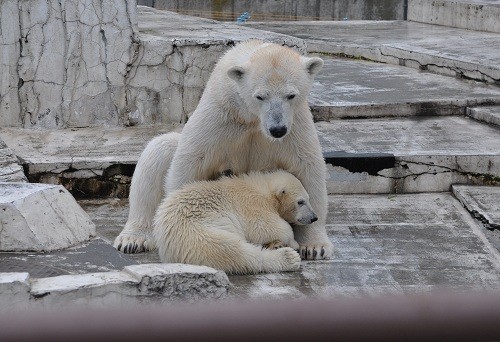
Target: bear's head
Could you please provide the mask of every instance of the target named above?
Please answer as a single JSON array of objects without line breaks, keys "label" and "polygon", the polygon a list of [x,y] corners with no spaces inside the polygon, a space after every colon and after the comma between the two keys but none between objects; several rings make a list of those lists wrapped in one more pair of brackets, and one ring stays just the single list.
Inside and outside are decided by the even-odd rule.
[{"label": "bear's head", "polygon": [[277,171],[273,173],[272,180],[272,190],[278,202],[278,210],[281,217],[291,224],[300,225],[306,225],[314,222],[318,219],[311,206],[309,200],[309,196],[302,184],[296,177],[289,173],[284,171]]},{"label": "bear's head", "polygon": [[228,76],[236,82],[236,89],[251,115],[259,119],[261,128],[264,135],[274,140],[283,138],[291,131],[295,113],[302,112],[308,108],[307,97],[310,91],[314,77],[321,69],[323,65],[323,60],[317,57],[304,57],[289,48],[274,44],[264,43],[247,58],[241,61],[241,65],[232,66],[227,72]]}]

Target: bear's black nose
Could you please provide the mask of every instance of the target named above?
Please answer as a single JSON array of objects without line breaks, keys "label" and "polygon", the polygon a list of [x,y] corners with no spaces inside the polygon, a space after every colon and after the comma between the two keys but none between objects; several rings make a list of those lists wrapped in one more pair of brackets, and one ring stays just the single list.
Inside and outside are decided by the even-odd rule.
[{"label": "bear's black nose", "polygon": [[318,220],[319,219],[315,216],[311,219],[311,223],[312,223]]},{"label": "bear's black nose", "polygon": [[284,136],[287,132],[287,127],[285,126],[276,126],[278,127],[274,127],[270,128],[270,134],[275,138],[280,138]]}]

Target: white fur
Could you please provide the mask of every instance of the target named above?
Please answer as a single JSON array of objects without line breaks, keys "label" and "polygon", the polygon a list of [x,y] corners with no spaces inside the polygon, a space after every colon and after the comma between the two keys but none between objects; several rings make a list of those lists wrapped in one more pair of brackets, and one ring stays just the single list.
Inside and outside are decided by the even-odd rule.
[{"label": "white fur", "polygon": [[[315,215],[309,204],[309,197],[299,180],[289,173],[281,171],[270,173],[252,173],[238,177],[224,178],[217,181],[204,181],[192,183],[170,194],[159,206],[154,221],[153,230],[160,257],[163,262],[184,263],[209,266],[234,274],[289,271],[298,270],[300,263],[300,255],[292,249],[300,247],[294,239],[293,230],[289,223],[298,224],[309,223]],[[263,249],[262,245],[279,239],[287,247],[274,250]]]},{"label": "white fur", "polygon": [[[301,181],[311,198],[311,204],[320,219],[306,228],[294,229],[302,257],[308,259],[328,258],[332,255],[333,247],[326,234],[325,225],[327,210],[326,170],[319,142],[307,101],[314,75],[322,68],[322,59],[304,57],[285,47],[254,40],[236,46],[221,59],[213,71],[197,108],[186,124],[180,137],[173,158],[171,152],[175,147],[167,148],[158,142],[172,141],[178,138],[168,135],[158,138],[157,151],[153,145],[147,156],[141,156],[131,189],[131,215],[124,229],[115,241],[115,246],[122,250],[135,251],[131,246],[142,244],[144,249],[151,248],[151,241],[137,238],[138,233],[149,235],[153,209],[163,194],[161,188],[157,186],[157,177],[161,177],[168,168],[165,186],[167,194],[185,184],[198,180],[216,179],[223,171],[230,170],[236,175],[251,171],[283,169],[289,171]],[[271,130],[287,130],[281,138],[273,136]],[[138,184],[142,184],[147,189],[140,191]],[[154,180],[154,186],[147,185]]]}]

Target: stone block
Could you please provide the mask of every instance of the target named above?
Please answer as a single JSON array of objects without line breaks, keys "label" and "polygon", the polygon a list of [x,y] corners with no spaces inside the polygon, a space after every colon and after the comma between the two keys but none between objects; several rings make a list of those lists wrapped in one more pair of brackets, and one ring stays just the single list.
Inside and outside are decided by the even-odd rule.
[{"label": "stone block", "polygon": [[122,271],[57,276],[57,277],[33,279],[31,289],[31,304],[44,307],[58,307],[76,303],[84,305],[101,306],[112,306],[135,305],[142,303],[150,303],[184,301],[192,302],[197,301],[224,298],[228,293],[229,281],[225,273],[208,267],[180,264],[142,264],[125,267]]},{"label": "stone block", "polygon": [[87,240],[96,235],[95,226],[89,217],[65,188],[59,185],[32,184],[22,183],[0,183],[0,223],[2,228],[0,232],[0,251],[47,251],[65,248]]},{"label": "stone block", "polygon": [[0,273],[0,307],[2,311],[8,311],[16,309],[28,309],[30,293],[29,295],[30,287],[29,279],[30,277],[28,273]]},{"label": "stone block", "polygon": [[140,280],[139,287],[139,291],[146,294],[150,294],[159,293],[166,297],[171,298],[189,300],[199,300],[205,298],[220,298],[226,296],[229,285],[229,282],[226,274],[222,271],[218,271],[210,267],[182,264],[143,264],[124,267],[124,271],[134,276]]},{"label": "stone block", "polygon": [[467,108],[466,114],[470,117],[483,122],[495,125],[500,126],[500,106],[488,106],[484,107]]}]

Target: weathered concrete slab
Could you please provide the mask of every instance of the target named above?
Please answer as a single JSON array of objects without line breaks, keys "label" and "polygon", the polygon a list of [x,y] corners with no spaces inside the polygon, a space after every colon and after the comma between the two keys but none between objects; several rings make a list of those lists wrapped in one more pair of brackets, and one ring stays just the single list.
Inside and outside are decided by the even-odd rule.
[{"label": "weathered concrete slab", "polygon": [[94,225],[88,216],[64,187],[56,185],[17,183],[0,183],[0,210],[2,214],[0,218],[0,224],[2,228],[0,232],[0,251],[48,251],[65,248],[88,240],[96,234]]},{"label": "weathered concrete slab", "polygon": [[113,241],[123,228],[127,220],[129,211],[128,199],[120,199],[108,198],[104,199],[82,200],[78,201],[84,210],[88,213],[92,220],[96,224],[98,236],[108,242],[115,252],[129,260],[140,263],[161,263],[157,251],[153,251],[145,253],[133,254],[124,254],[115,250],[112,246]]},{"label": "weathered concrete slab", "polygon": [[315,120],[328,120],[334,118],[386,117],[397,116],[463,115],[466,107],[482,104],[500,103],[500,88],[479,82],[467,80],[462,80],[403,67],[365,61],[322,57],[325,62],[324,68],[317,76],[310,95],[310,103]]},{"label": "weathered concrete slab", "polygon": [[487,106],[484,107],[467,108],[467,115],[479,121],[496,125],[500,127],[500,106]]},{"label": "weathered concrete slab", "polygon": [[495,228],[500,228],[500,187],[476,186],[472,186],[454,185],[452,188],[454,193],[457,198],[472,215],[483,223],[488,228],[494,229]]},{"label": "weathered concrete slab", "polygon": [[209,44],[214,44],[232,46],[237,42],[252,39],[262,39],[293,47],[302,52],[306,52],[306,44],[302,39],[287,35],[270,32],[262,34],[262,31],[241,25],[179,14],[173,12],[157,10],[148,7],[138,6],[139,24],[139,30],[142,35],[151,35],[159,39],[175,42],[177,46]]},{"label": "weathered concrete slab", "polygon": [[307,40],[308,52],[318,52],[366,58],[375,61],[406,66],[452,76],[464,77],[476,80],[496,83],[500,82],[500,56],[497,51],[500,44],[500,36],[495,33],[482,32],[404,21],[352,21],[340,22],[332,21],[330,22],[280,22],[246,23],[247,26],[290,35]]},{"label": "weathered concrete slab", "polygon": [[[0,273],[0,284],[2,288],[8,287],[6,292],[0,292],[0,310],[4,311],[31,308],[58,308],[76,304],[108,307],[125,306],[129,305],[134,306],[144,303],[162,303],[180,301],[195,302],[225,298],[229,284],[228,279],[224,272],[201,266],[174,264],[144,264],[125,267],[121,272],[106,272],[33,279],[28,283],[26,273]],[[16,300],[12,299],[12,293],[17,293]]]},{"label": "weathered concrete slab", "polygon": [[130,180],[138,158],[148,141],[157,135],[174,130],[171,126],[144,126],[146,127],[124,128],[112,127],[69,129],[49,131],[8,128],[0,128],[0,136],[22,161],[26,168],[29,181],[56,184],[62,184],[76,196],[80,198],[106,196],[127,197]]},{"label": "weathered concrete slab", "polygon": [[441,289],[498,289],[500,285],[500,272],[499,254],[487,241],[478,225],[449,193],[387,196],[373,195],[329,196],[328,234],[336,249],[334,259],[326,261],[303,262],[300,272],[239,277],[229,276],[232,286],[230,292],[233,296],[248,298],[298,298],[314,296],[334,297],[341,296],[384,294],[418,293]]},{"label": "weathered concrete slab", "polygon": [[[0,272],[28,272],[32,278],[42,278],[73,274],[81,274],[99,272],[117,271],[122,269],[126,266],[138,264],[135,260],[128,255],[118,252],[109,241],[107,241],[102,238],[96,238],[76,246],[60,250],[41,253],[31,252],[8,252],[0,253]],[[111,217],[114,211],[110,210],[107,212]]]},{"label": "weathered concrete slab", "polygon": [[0,182],[26,182],[27,180],[22,167],[19,162],[12,150],[0,139]]},{"label": "weathered concrete slab", "polygon": [[410,0],[408,3],[408,20],[432,24],[462,28],[472,30],[487,31],[500,33],[500,3],[495,0]]},{"label": "weathered concrete slab", "polygon": [[328,187],[330,193],[402,193],[409,192],[450,191],[451,184],[499,184],[500,180],[500,129],[463,117],[420,117],[413,118],[342,120],[335,120],[317,123],[321,143],[328,165],[330,176]]}]

